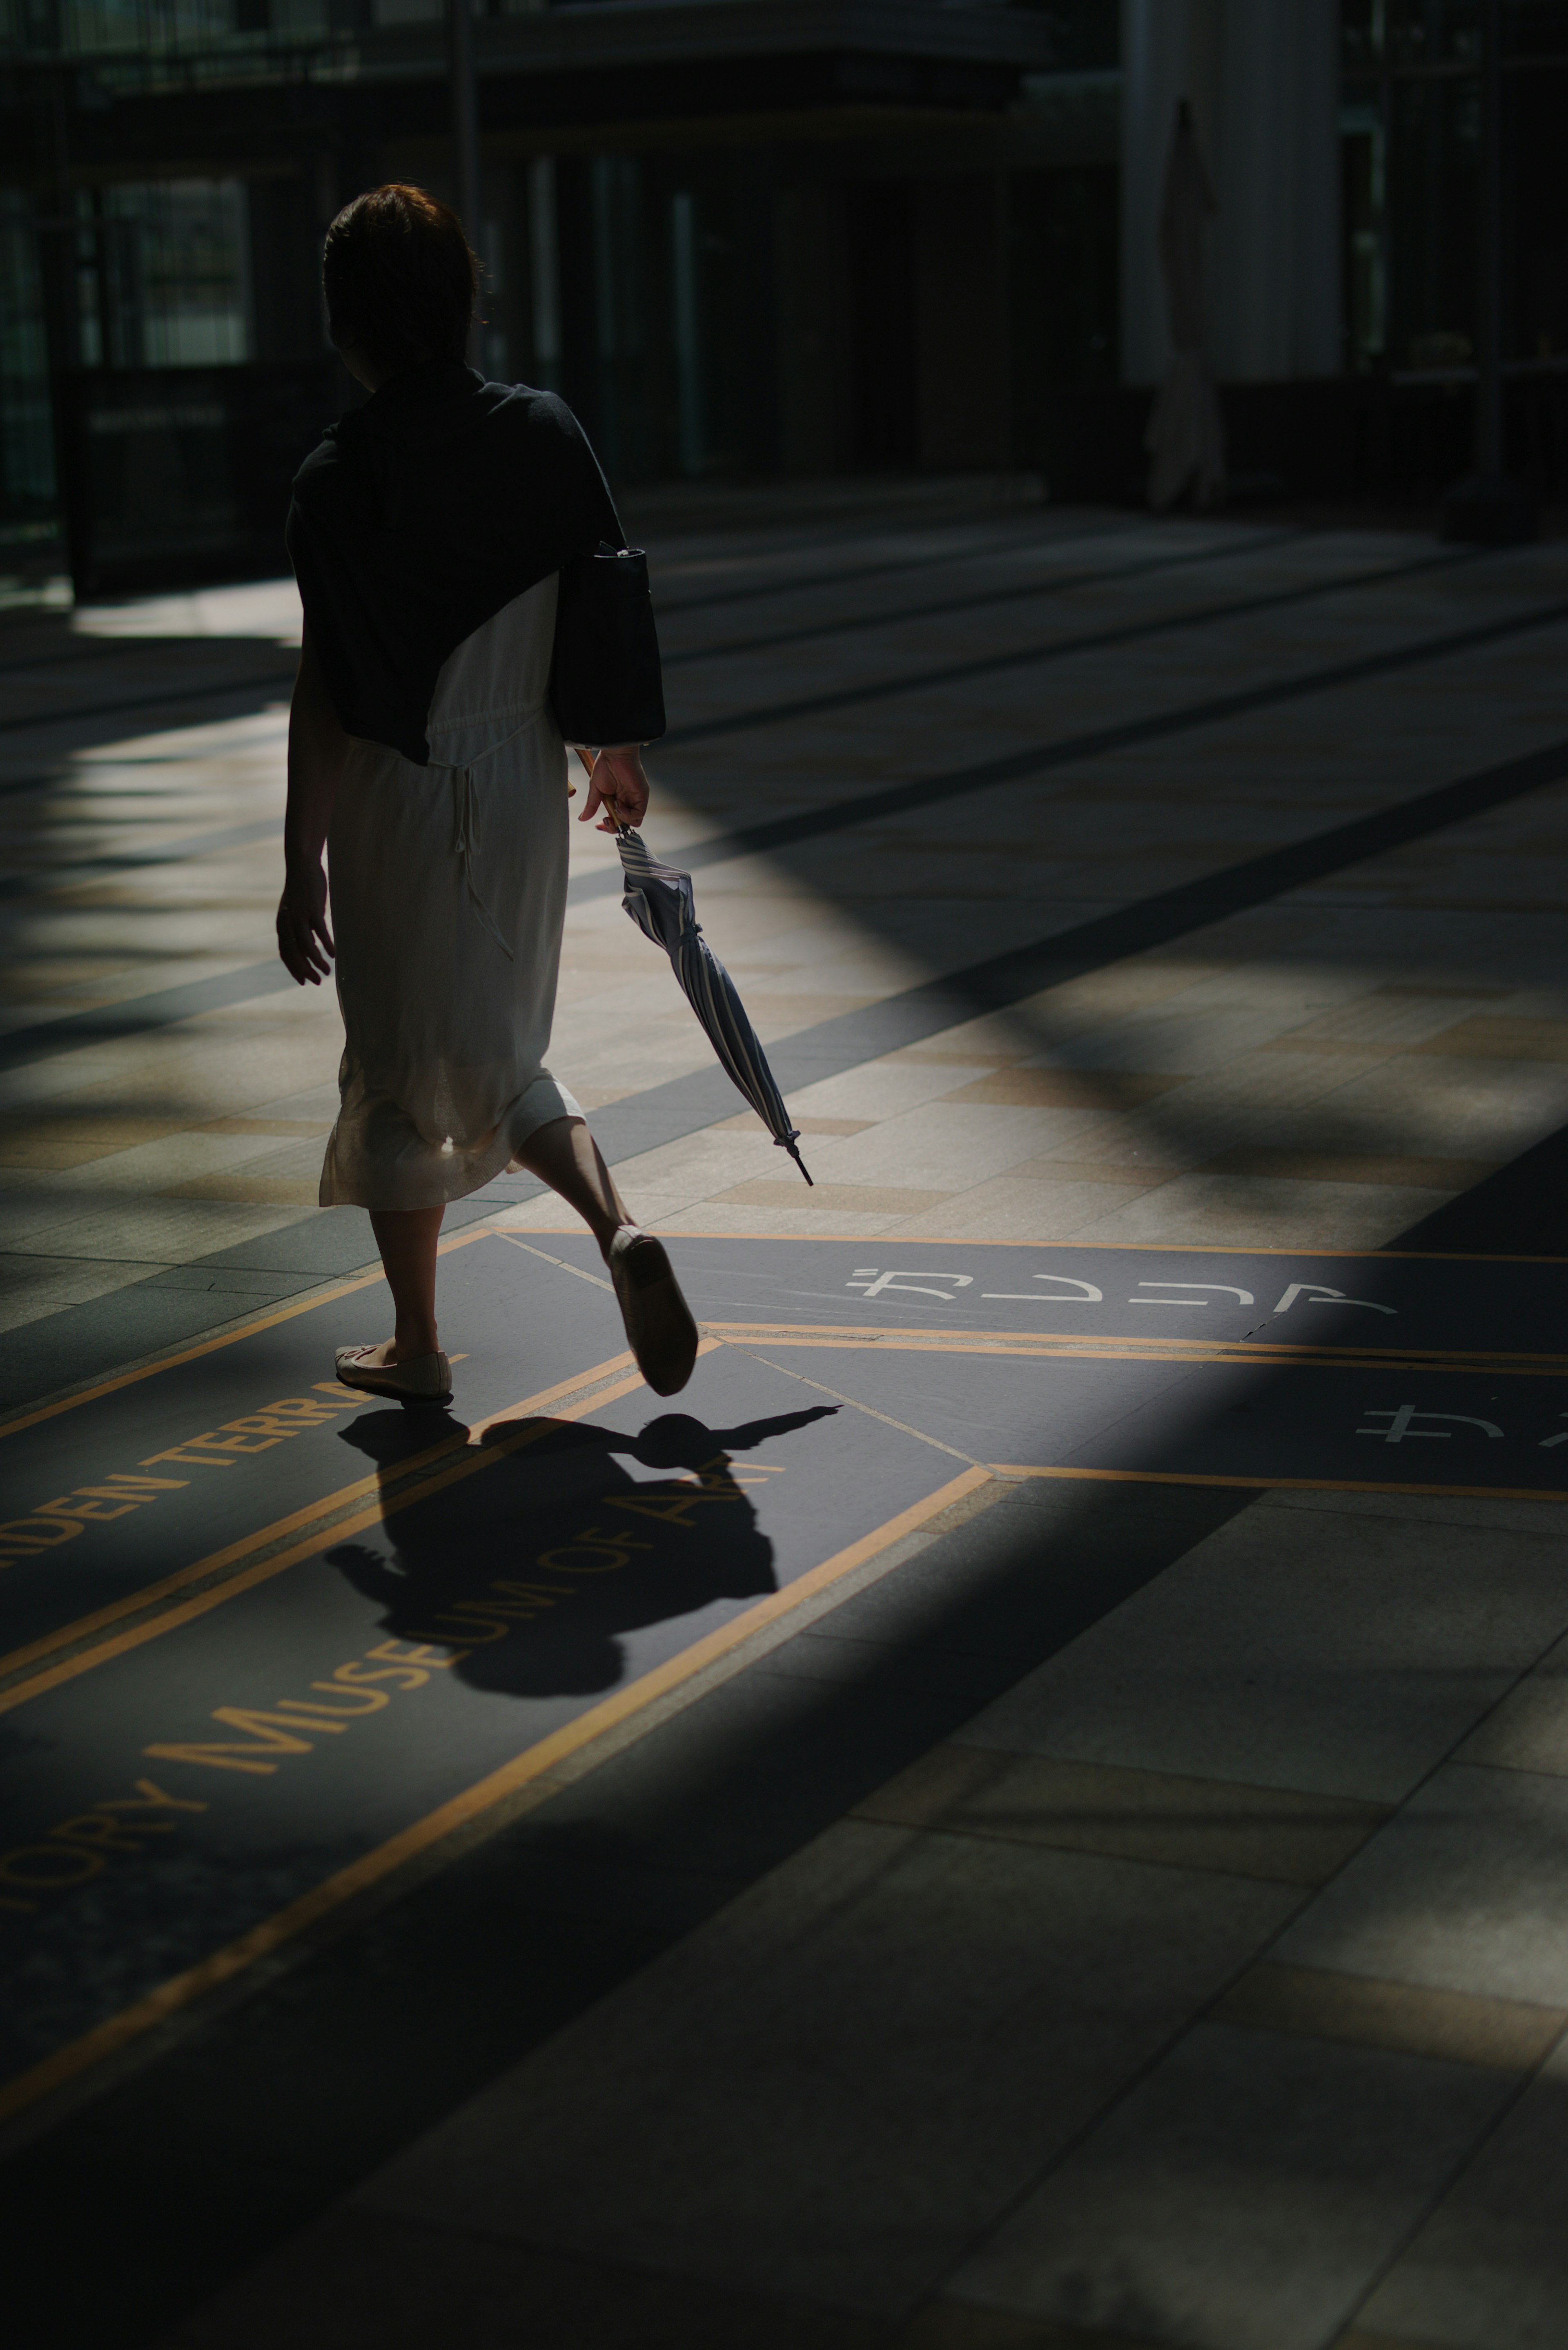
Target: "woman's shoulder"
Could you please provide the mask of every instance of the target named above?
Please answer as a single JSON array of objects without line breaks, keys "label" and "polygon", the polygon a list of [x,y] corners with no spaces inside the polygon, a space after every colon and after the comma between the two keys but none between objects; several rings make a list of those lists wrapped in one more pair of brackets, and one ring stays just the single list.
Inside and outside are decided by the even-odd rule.
[{"label": "woman's shoulder", "polygon": [[342,456],[341,437],[346,418],[341,418],[325,427],[321,441],[306,455],[292,482],[296,501],[309,506],[325,493],[329,494],[340,473]]},{"label": "woman's shoulder", "polygon": [[483,413],[506,430],[540,438],[581,442],[584,437],[580,424],[566,402],[555,391],[522,383],[484,382],[478,390],[477,402]]}]

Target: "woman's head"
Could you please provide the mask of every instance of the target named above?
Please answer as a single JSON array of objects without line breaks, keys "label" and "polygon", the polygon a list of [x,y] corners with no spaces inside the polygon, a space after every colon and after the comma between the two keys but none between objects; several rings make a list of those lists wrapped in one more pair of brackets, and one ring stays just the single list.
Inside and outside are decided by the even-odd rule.
[{"label": "woman's head", "polygon": [[479,266],[456,214],[420,188],[394,183],[360,194],[337,213],[327,231],[323,259],[323,283],[333,341],[379,379],[431,359],[462,359],[479,284]]}]

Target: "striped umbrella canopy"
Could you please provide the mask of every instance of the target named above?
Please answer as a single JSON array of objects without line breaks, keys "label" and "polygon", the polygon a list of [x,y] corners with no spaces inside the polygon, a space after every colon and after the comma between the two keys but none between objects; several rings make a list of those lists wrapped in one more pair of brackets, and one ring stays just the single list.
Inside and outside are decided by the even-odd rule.
[{"label": "striped umbrella canopy", "polygon": [[812,1180],[798,1152],[799,1130],[794,1128],[759,1040],[729,973],[709,946],[697,921],[691,877],[654,858],[636,829],[618,826],[617,841],[625,879],[623,908],[647,936],[667,951],[680,985],[727,1074],[811,1185]]}]

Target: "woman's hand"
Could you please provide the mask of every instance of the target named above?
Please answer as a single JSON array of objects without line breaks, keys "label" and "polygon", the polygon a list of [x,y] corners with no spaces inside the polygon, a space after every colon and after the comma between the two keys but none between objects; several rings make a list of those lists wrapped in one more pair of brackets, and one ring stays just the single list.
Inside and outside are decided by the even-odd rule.
[{"label": "woman's hand", "polygon": [[330,970],[335,945],[326,921],[327,883],[320,856],[290,862],[276,916],[279,956],[296,983],[318,985]]},{"label": "woman's hand", "polygon": [[642,765],[639,745],[602,749],[597,753],[588,784],[587,801],[577,821],[586,823],[602,808],[604,813],[598,828],[613,833],[620,826],[639,827],[645,816],[649,795],[649,785]]}]

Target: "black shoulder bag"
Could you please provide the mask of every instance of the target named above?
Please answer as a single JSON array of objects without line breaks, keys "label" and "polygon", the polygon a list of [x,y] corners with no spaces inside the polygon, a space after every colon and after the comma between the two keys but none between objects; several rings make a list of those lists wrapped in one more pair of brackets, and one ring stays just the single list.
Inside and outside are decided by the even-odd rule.
[{"label": "black shoulder bag", "polygon": [[566,741],[596,745],[648,743],[664,734],[666,726],[659,653],[648,582],[646,554],[639,548],[615,549],[602,540],[596,554],[575,559],[561,570],[549,695],[557,723]]}]

